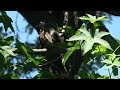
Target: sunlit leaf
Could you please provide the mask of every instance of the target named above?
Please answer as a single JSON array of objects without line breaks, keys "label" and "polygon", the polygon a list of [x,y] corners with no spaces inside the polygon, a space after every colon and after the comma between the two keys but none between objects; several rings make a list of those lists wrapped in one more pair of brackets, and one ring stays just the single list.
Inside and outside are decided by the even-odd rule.
[{"label": "sunlit leaf", "polygon": [[23,45],[22,44],[21,48],[25,54],[29,57],[29,55],[27,51],[28,51],[26,47]]},{"label": "sunlit leaf", "polygon": [[99,32],[97,36],[102,37],[106,35],[109,35],[111,33],[102,31],[100,32]]},{"label": "sunlit leaf", "polygon": [[77,49],[78,49],[79,45],[79,42],[77,42],[74,47],[73,47],[65,53],[65,54],[62,60],[62,63],[65,67],[65,64],[68,59],[73,52]]},{"label": "sunlit leaf", "polygon": [[84,20],[88,20],[90,19],[86,16],[81,16],[83,17],[79,17],[79,19]]},{"label": "sunlit leaf", "polygon": [[107,65],[106,68],[107,69],[108,69],[114,66],[112,63],[111,65]]},{"label": "sunlit leaf", "polygon": [[0,50],[0,52],[4,57],[5,60],[10,54],[3,50]]},{"label": "sunlit leaf", "polygon": [[83,16],[78,19],[80,19],[85,21],[86,20],[91,21],[89,22],[93,23],[100,21],[104,21],[102,20],[110,21],[105,17],[107,16],[103,16],[96,18],[96,16],[93,16],[89,14],[85,14],[88,16]]},{"label": "sunlit leaf", "polygon": [[27,57],[29,57],[28,50],[24,44],[22,43],[17,39],[16,42],[17,45],[15,46],[19,49],[17,50],[18,52],[19,53]]},{"label": "sunlit leaf", "polygon": [[89,14],[85,14],[89,17],[89,21],[92,23],[94,23],[96,20],[96,16],[93,16]]},{"label": "sunlit leaf", "polygon": [[96,28],[103,25],[101,22],[95,22],[94,25],[95,29]]},{"label": "sunlit leaf", "polygon": [[94,41],[95,39],[95,43],[98,43],[102,45],[111,50],[113,50],[108,42],[102,39],[97,38],[97,40],[95,37]]},{"label": "sunlit leaf", "polygon": [[116,61],[114,59],[116,58],[116,54],[114,53],[113,52],[110,56],[111,60],[114,61],[112,60]]},{"label": "sunlit leaf", "polygon": [[99,17],[95,20],[98,21],[103,21],[104,20],[108,21],[110,20],[105,17],[107,16],[101,16],[103,17]]},{"label": "sunlit leaf", "polygon": [[18,49],[17,48],[13,48],[9,46],[2,46],[1,48],[0,46],[1,50],[0,48],[0,53],[4,56],[5,60],[8,56],[12,55],[10,56],[17,56],[12,52]]},{"label": "sunlit leaf", "polygon": [[65,41],[72,41],[81,40],[85,40],[86,36],[82,35],[81,35],[77,34],[79,35],[74,35],[67,40]]},{"label": "sunlit leaf", "polygon": [[12,48],[9,46],[2,46],[1,48],[7,52],[9,54],[13,56],[14,56],[16,55],[12,52],[18,49],[16,48]]},{"label": "sunlit leaf", "polygon": [[88,40],[84,41],[84,42],[81,47],[82,52],[83,51],[82,55],[85,55],[88,51],[92,49],[94,42],[92,38],[88,38]]},{"label": "sunlit leaf", "polygon": [[120,66],[120,60],[119,62],[120,58],[120,57],[119,57],[115,58],[115,59],[113,63],[113,65],[118,66]]},{"label": "sunlit leaf", "polygon": [[90,33],[91,32],[89,32],[85,29],[78,29],[83,33],[74,35],[67,40],[68,41],[84,40],[86,40],[82,43],[81,48],[83,51],[83,55],[84,55],[89,51],[90,51],[95,43],[97,43],[104,46],[105,47],[111,50],[113,50],[108,42],[103,39],[101,39],[102,37],[109,34],[108,32],[102,32],[104,31],[99,32],[99,29],[97,29],[95,30],[95,34],[93,38]]},{"label": "sunlit leaf", "polygon": [[105,54],[107,50],[106,47],[105,47],[102,45],[95,45],[94,47],[94,51],[93,49],[92,54],[98,54],[96,55],[100,54],[98,55],[102,54]]},{"label": "sunlit leaf", "polygon": [[100,62],[102,62],[108,64],[112,64],[112,61],[108,59],[106,59]]},{"label": "sunlit leaf", "polygon": [[101,31],[100,33],[98,28],[97,30],[96,28],[94,39],[96,44],[97,43],[98,43],[102,45],[111,50],[113,50],[108,42],[103,39],[101,39],[102,37],[109,34],[109,33]]}]

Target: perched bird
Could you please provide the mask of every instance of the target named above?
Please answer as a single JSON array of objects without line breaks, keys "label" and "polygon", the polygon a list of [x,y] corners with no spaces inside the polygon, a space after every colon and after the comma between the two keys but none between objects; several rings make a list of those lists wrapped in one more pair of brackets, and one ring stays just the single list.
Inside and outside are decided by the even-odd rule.
[{"label": "perched bird", "polygon": [[40,22],[39,25],[39,30],[40,28],[39,34],[41,46],[45,46],[53,43],[61,41],[60,40],[60,36],[58,32],[53,28],[49,25],[44,22]]}]

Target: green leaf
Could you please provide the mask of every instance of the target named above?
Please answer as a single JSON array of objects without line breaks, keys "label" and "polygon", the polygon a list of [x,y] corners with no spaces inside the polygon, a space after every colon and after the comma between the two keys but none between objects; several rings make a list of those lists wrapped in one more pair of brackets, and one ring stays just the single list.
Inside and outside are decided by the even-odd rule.
[{"label": "green leaf", "polygon": [[98,79],[109,79],[109,77],[105,75],[102,76],[97,78]]},{"label": "green leaf", "polygon": [[93,23],[96,21],[96,16],[93,16],[89,14],[85,14],[88,16],[90,22]]},{"label": "green leaf", "polygon": [[88,22],[93,23],[95,28],[102,25],[101,24],[100,22],[104,20],[109,21],[106,17],[107,16],[104,16],[96,18],[96,16],[93,16],[89,14],[85,14],[88,16],[83,16],[78,19],[80,19],[84,21],[90,21]]},{"label": "green leaf", "polygon": [[99,32],[97,36],[102,37],[106,35],[109,35],[111,33],[102,31],[100,32]]},{"label": "green leaf", "polygon": [[103,26],[103,23],[101,22],[95,22],[94,24],[94,28],[98,28],[99,26]]},{"label": "green leaf", "polygon": [[16,47],[18,48],[17,52],[27,57],[29,57],[28,50],[26,46],[17,39],[16,40]]},{"label": "green leaf", "polygon": [[27,57],[29,57],[28,51],[26,47],[23,45],[22,44],[21,48],[23,52],[24,52]]},{"label": "green leaf", "polygon": [[91,20],[86,16],[83,16],[79,17],[79,19],[84,20]]},{"label": "green leaf", "polygon": [[95,42],[100,44],[111,50],[113,50],[108,42],[102,39],[96,39],[95,37],[94,41],[95,39]]},{"label": "green leaf", "polygon": [[9,55],[6,51],[2,50],[0,50],[0,52],[4,57],[5,60]]},{"label": "green leaf", "polygon": [[93,16],[89,14],[85,14],[88,16],[83,16],[78,19],[80,19],[85,21],[86,20],[91,21],[89,22],[94,23],[100,21],[104,21],[102,20],[110,21],[105,17],[107,16],[104,16],[96,18],[96,16]]},{"label": "green leaf", "polygon": [[79,75],[75,75],[74,78],[75,79],[80,79],[80,76]]},{"label": "green leaf", "polygon": [[35,61],[35,59],[30,56],[27,58],[32,61],[33,61],[33,62],[37,67],[39,64],[39,62]]},{"label": "green leaf", "polygon": [[82,55],[84,55],[89,51],[92,49],[94,42],[92,38],[89,38],[85,41],[84,42],[81,46],[81,50],[83,51]]},{"label": "green leaf", "polygon": [[78,74],[81,78],[82,79],[89,79],[90,78],[87,71],[85,70],[80,70],[78,73]]},{"label": "green leaf", "polygon": [[16,48],[12,48],[9,46],[3,46],[1,47],[5,52],[6,50],[6,53],[10,54],[12,56],[17,56],[12,52],[18,49]]},{"label": "green leaf", "polygon": [[107,69],[108,69],[114,66],[112,63],[111,65],[107,65],[106,68]]},{"label": "green leaf", "polygon": [[11,79],[18,79],[20,78],[16,75],[11,75]]},{"label": "green leaf", "polygon": [[118,75],[118,68],[114,66],[112,67],[112,71],[115,77],[116,76]]},{"label": "green leaf", "polygon": [[83,35],[74,35],[67,40],[65,41],[72,41],[81,40],[85,40],[86,37]]},{"label": "green leaf", "polygon": [[79,31],[78,29],[75,34],[76,35],[81,33],[80,29]]},{"label": "green leaf", "polygon": [[118,43],[120,46],[120,40],[115,38],[115,39]]},{"label": "green leaf", "polygon": [[79,29],[79,31],[80,31],[84,34],[78,34],[74,35],[67,40],[68,41],[73,41],[80,40],[84,40],[88,37],[91,37],[90,33],[86,30],[84,29]]},{"label": "green leaf", "polygon": [[[75,42],[68,42],[67,45],[69,47],[73,47],[75,44]],[[65,45],[64,44],[64,46],[65,46]]]},{"label": "green leaf", "polygon": [[88,30],[84,29],[79,29],[83,34],[84,35],[87,37],[91,37],[90,31],[89,33]]},{"label": "green leaf", "polygon": [[106,59],[100,62],[102,62],[108,64],[112,64],[112,61],[108,59]]},{"label": "green leaf", "polygon": [[[88,30],[86,30],[84,26],[82,27],[80,27],[82,28],[78,30],[82,32],[79,34],[74,35],[67,40],[68,41],[85,40],[85,41],[82,42],[81,47],[82,51],[83,51],[82,55],[84,55],[89,51],[90,51],[95,43],[97,43],[104,46],[105,47],[111,50],[113,50],[108,42],[101,38],[104,36],[109,34],[111,33],[101,31],[100,33],[98,28],[97,30],[96,28],[94,36],[90,34],[92,33],[88,32]],[[87,16],[88,17],[84,16],[79,18],[82,20],[88,20],[92,23],[93,23],[97,21],[106,20],[105,16],[104,16],[100,18],[97,18],[96,20],[96,16],[93,16],[89,14],[86,14]]]},{"label": "green leaf", "polygon": [[94,48],[95,48],[92,53],[93,54],[94,54],[98,55],[103,54],[101,55],[106,54],[107,50],[106,47],[105,47],[102,45],[95,45]]},{"label": "green leaf", "polygon": [[73,52],[77,49],[78,49],[79,45],[79,42],[76,42],[75,46],[71,48],[71,49],[66,52],[62,60],[63,67],[64,65],[65,67],[65,64],[68,59]]},{"label": "green leaf", "polygon": [[113,52],[110,56],[110,58],[112,61],[116,58],[116,54],[114,53]]},{"label": "green leaf", "polygon": [[1,53],[4,51],[0,50],[0,67],[3,66],[1,64],[4,63],[5,59],[4,55]]},{"label": "green leaf", "polygon": [[101,16],[103,17],[99,17],[95,20],[98,21],[103,21],[104,20],[108,21],[110,20],[105,17],[107,16]]},{"label": "green leaf", "polygon": [[14,38],[15,37],[11,36],[9,37],[8,37],[5,39],[2,38],[0,41],[0,45],[3,46],[12,44],[14,40]]},{"label": "green leaf", "polygon": [[[108,43],[109,41],[109,43],[113,50],[115,50],[119,45],[115,39],[109,35],[105,36],[104,38]],[[116,51],[117,55],[120,51],[120,48]]]},{"label": "green leaf", "polygon": [[18,49],[17,48],[13,48],[9,46],[4,46],[0,47],[1,48],[0,52],[4,57],[5,61],[7,57],[11,55],[11,56],[15,56],[16,55],[12,52]]},{"label": "green leaf", "polygon": [[97,73],[94,72],[96,71],[92,71],[92,73],[90,75],[90,79],[96,79],[101,76]]},{"label": "green leaf", "polygon": [[0,22],[2,22],[4,26],[5,30],[6,32],[9,27],[14,33],[14,29],[11,23],[13,22],[11,18],[7,15],[5,11],[1,11],[2,15],[1,17],[0,15]]},{"label": "green leaf", "polygon": [[37,66],[38,66],[39,62],[34,60],[36,59],[34,58],[29,54],[30,50],[28,50],[26,46],[18,40],[16,40],[17,44],[16,47],[18,48],[17,52],[25,56],[26,57],[28,57],[26,58],[30,60],[34,62],[33,63]]},{"label": "green leaf", "polygon": [[70,55],[74,52],[75,48],[71,48],[71,50],[67,51],[64,56],[62,60],[62,63],[65,67],[65,64]]},{"label": "green leaf", "polygon": [[7,73],[7,74],[0,76],[0,79],[19,79],[19,77],[18,76],[13,74],[10,72]]},{"label": "green leaf", "polygon": [[104,36],[109,34],[109,33],[101,31],[100,33],[98,28],[97,30],[96,28],[94,39],[96,44],[97,43],[98,43],[102,45],[111,50],[113,50],[108,42],[102,39],[100,39]]},{"label": "green leaf", "polygon": [[88,30],[83,29],[79,29],[82,33],[83,34],[78,34],[71,37],[66,41],[70,41],[81,40],[86,40],[82,43],[81,48],[83,51],[83,55],[84,55],[89,51],[91,50],[94,44],[94,43],[98,43],[102,45],[111,50],[113,50],[107,41],[106,41],[102,39],[100,39],[104,36],[110,34],[106,32],[99,32],[99,29],[97,29],[95,30],[95,34],[94,39],[91,35],[90,32],[86,31]]},{"label": "green leaf", "polygon": [[113,63],[113,65],[118,66],[120,66],[120,60],[119,62],[120,58],[120,57],[119,57],[115,58],[115,59]]},{"label": "green leaf", "polygon": [[39,78],[40,79],[55,79],[55,76],[51,73],[49,71],[45,70],[46,71],[40,72],[42,73]]}]

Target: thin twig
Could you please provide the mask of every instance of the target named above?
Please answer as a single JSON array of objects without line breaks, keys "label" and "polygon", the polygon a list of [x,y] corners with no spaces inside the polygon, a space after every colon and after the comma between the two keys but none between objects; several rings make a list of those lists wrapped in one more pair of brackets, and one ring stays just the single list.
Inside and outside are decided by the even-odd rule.
[{"label": "thin twig", "polygon": [[[47,48],[42,48],[44,49],[32,49],[34,53],[35,52],[47,52]],[[65,48],[67,49],[62,49],[65,50],[70,50],[72,48]]]},{"label": "thin twig", "polygon": [[55,61],[56,61],[60,58],[62,57],[60,56],[55,59],[51,61],[49,61],[45,60],[49,63],[47,63],[40,65],[39,66],[39,67],[44,66],[48,64],[51,64],[52,65],[59,70],[62,74],[63,75],[64,75],[63,72],[55,65],[51,63]]},{"label": "thin twig", "polygon": [[113,53],[115,53],[118,49],[119,47],[120,49],[120,46],[118,46]]},{"label": "thin twig", "polygon": [[111,74],[109,68],[108,71],[110,80],[111,78]]},{"label": "thin twig", "polygon": [[40,65],[38,66],[42,67],[40,66],[44,66],[53,62],[59,60],[57,59],[62,58],[60,57],[62,56],[58,57],[55,59],[51,61],[47,61],[46,59],[47,63]]},{"label": "thin twig", "polygon": [[35,52],[47,52],[47,49],[45,48],[43,49],[31,49]]}]

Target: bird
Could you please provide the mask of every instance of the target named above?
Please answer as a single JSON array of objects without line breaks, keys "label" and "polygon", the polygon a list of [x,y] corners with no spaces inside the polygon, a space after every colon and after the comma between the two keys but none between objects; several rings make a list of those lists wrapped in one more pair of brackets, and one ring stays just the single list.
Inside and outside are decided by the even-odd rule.
[{"label": "bird", "polygon": [[55,45],[56,42],[60,42],[61,39],[60,36],[59,32],[55,31],[57,30],[53,28],[55,27],[50,27],[52,26],[44,22],[40,22],[39,25],[39,37],[41,45],[42,46],[46,46],[54,43]]}]

